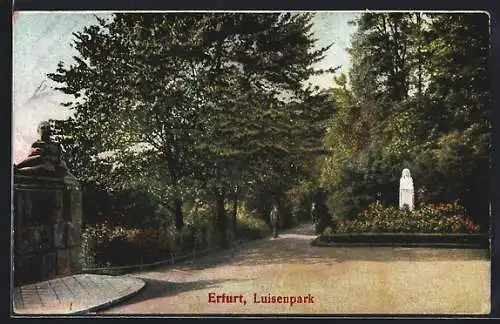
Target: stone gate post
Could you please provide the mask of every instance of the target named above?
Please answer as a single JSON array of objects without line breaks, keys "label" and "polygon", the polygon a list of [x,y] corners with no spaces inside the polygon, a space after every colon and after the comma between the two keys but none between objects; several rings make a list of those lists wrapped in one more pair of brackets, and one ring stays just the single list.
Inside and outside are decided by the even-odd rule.
[{"label": "stone gate post", "polygon": [[41,139],[33,144],[31,154],[22,162],[14,166],[14,192],[13,225],[14,247],[14,283],[18,285],[46,280],[56,277],[78,272],[81,269],[79,259],[81,236],[82,210],[82,194],[80,186],[77,180],[67,169],[60,157],[59,146],[50,140],[50,132],[46,123],[42,123],[39,128]]}]

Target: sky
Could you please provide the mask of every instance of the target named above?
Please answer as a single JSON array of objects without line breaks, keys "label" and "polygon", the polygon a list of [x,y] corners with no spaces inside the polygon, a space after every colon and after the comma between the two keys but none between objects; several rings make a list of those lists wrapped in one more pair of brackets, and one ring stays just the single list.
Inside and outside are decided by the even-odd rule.
[{"label": "sky", "polygon": [[[72,12],[17,12],[13,18],[13,101],[12,105],[13,113],[13,162],[17,163],[24,159],[29,152],[31,144],[37,139],[36,128],[41,121],[51,119],[66,119],[69,115],[69,110],[59,105],[66,100],[63,95],[53,91],[45,91],[52,84],[48,82],[47,73],[55,72],[58,62],[62,61],[66,64],[71,64],[73,55],[78,53],[71,46],[73,39],[73,33],[97,22],[95,15],[106,16],[110,13]],[[340,72],[346,73],[350,67],[349,58],[346,51],[355,27],[348,25],[349,21],[354,20],[358,14],[353,12],[317,12],[313,20],[313,26],[312,30],[317,41],[317,47],[323,47],[332,44],[323,61],[314,67],[321,68],[329,68],[342,65]],[[333,74],[327,74],[310,79],[312,83],[323,88],[330,88],[333,84]]]}]

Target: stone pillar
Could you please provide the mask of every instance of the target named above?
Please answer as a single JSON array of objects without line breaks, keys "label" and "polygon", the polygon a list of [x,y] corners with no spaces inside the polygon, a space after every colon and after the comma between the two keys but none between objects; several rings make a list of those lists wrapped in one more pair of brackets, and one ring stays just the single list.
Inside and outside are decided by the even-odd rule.
[{"label": "stone pillar", "polygon": [[52,141],[50,122],[41,122],[38,128],[40,139],[32,144],[30,153],[26,159],[14,166],[14,219],[13,223],[14,237],[14,279],[15,285],[47,280],[79,271],[80,265],[79,261],[82,209],[82,193],[77,180],[68,170],[61,156],[61,147]]},{"label": "stone pillar", "polygon": [[14,275],[16,285],[47,280],[52,278],[77,272],[81,269],[79,261],[81,234],[82,204],[82,193],[78,182],[70,173],[62,177],[41,177],[18,175],[14,176]]}]

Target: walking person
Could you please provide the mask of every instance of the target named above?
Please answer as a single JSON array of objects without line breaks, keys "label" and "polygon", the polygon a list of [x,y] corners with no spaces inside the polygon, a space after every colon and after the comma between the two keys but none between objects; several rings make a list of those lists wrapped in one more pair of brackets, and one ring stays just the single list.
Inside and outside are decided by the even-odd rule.
[{"label": "walking person", "polygon": [[279,217],[278,209],[277,205],[273,205],[273,207],[270,213],[270,219],[273,230],[273,237],[276,238],[278,237],[277,229]]},{"label": "walking person", "polygon": [[319,230],[319,216],[315,201],[314,203],[313,201],[311,208],[311,221],[313,225],[313,229],[315,234],[318,234]]}]

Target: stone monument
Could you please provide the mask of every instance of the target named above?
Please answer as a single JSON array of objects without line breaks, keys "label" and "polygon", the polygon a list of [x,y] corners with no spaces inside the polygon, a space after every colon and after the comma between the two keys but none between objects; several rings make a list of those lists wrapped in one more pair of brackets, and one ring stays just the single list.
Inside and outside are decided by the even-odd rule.
[{"label": "stone monument", "polygon": [[40,138],[31,146],[31,152],[25,160],[14,166],[14,201],[13,218],[14,240],[14,277],[15,285],[41,281],[68,274],[78,272],[80,268],[79,258],[82,209],[82,194],[77,180],[68,170],[61,158],[61,151],[59,146],[51,140],[50,123],[42,122],[38,129]]},{"label": "stone monument", "polygon": [[407,209],[411,212],[414,208],[414,189],[412,177],[409,169],[406,168],[402,170],[402,175],[400,179],[399,200],[399,209]]},{"label": "stone monument", "polygon": [[31,152],[25,160],[14,166],[15,174],[22,175],[34,175],[63,176],[69,171],[61,158],[61,152],[58,145],[52,142],[50,137],[51,135],[50,124],[47,122],[41,122],[38,128],[38,132],[40,139],[33,143],[31,148]]}]

